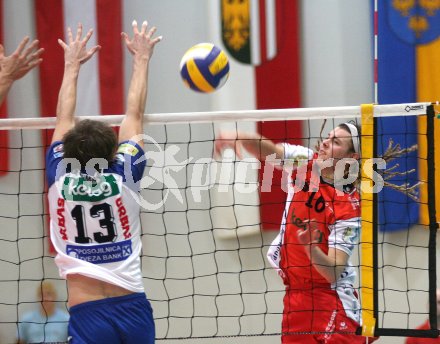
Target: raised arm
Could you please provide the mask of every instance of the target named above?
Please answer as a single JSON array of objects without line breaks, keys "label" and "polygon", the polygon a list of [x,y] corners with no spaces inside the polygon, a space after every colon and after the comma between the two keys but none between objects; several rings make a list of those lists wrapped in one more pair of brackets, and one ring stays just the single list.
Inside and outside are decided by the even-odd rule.
[{"label": "raised arm", "polygon": [[100,46],[96,46],[88,50],[86,48],[87,43],[92,35],[93,31],[91,28],[83,39],[82,36],[82,24],[79,23],[75,39],[70,28],[67,29],[68,39],[67,44],[59,38],[58,42],[64,50],[64,72],[61,87],[59,93],[56,114],[57,117],[55,129],[52,140],[52,142],[62,140],[63,136],[75,125],[75,112],[77,93],[77,83],[81,65],[90,59],[100,48]]},{"label": "raised arm", "polygon": [[[139,32],[137,22],[133,21],[133,37],[131,40],[125,32],[121,34],[129,51],[133,56],[132,75],[129,87],[127,99],[127,107],[125,117],[121,124],[119,135],[119,142],[132,139],[143,132],[143,117],[145,109],[147,94],[148,66],[155,46],[163,37],[152,38],[157,28],[153,27],[147,32],[147,22],[144,21]],[[143,141],[138,137],[133,140],[143,147]]]},{"label": "raised arm", "polygon": [[225,149],[229,148],[234,149],[238,158],[242,159],[242,150],[243,148],[252,155],[261,161],[264,161],[269,156],[273,156],[274,153],[276,159],[282,159],[284,156],[284,149],[282,144],[277,144],[255,132],[227,131],[223,131],[216,134],[215,147],[215,151],[218,155]]},{"label": "raised arm", "polygon": [[18,46],[16,50],[9,56],[5,56],[4,48],[0,43],[0,105],[2,104],[13,83],[24,76],[32,69],[42,62],[41,55],[45,49],[38,49],[39,40],[34,40],[27,48],[26,46],[29,41],[29,37],[25,37]]}]

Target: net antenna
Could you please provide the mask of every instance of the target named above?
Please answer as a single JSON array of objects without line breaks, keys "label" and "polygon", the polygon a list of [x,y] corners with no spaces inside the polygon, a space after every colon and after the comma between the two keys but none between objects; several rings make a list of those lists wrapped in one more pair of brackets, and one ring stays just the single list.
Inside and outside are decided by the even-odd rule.
[{"label": "net antenna", "polygon": [[[219,125],[225,123],[237,130],[260,121],[285,121],[287,127],[290,120],[301,120],[308,128],[300,138],[305,146],[313,148],[320,135],[319,130],[323,121],[327,118],[326,130],[350,119],[361,120],[365,106],[293,109],[156,114],[145,114],[145,149],[148,159],[146,173],[141,184],[144,203],[141,212],[143,249],[141,257],[144,283],[154,311],[158,339],[209,338],[240,336],[280,336],[284,287],[276,273],[267,263],[266,254],[276,233],[260,230],[258,192],[259,180],[247,178],[258,166],[252,161],[242,161],[232,156],[228,163],[232,174],[225,184],[219,184],[219,175],[228,169],[213,158],[213,145]],[[5,291],[0,298],[0,342],[14,342],[20,315],[38,303],[32,293],[43,280],[50,279],[57,283],[60,304],[66,302],[65,285],[59,278],[49,249],[46,223],[47,211],[44,207],[44,150],[40,135],[54,127],[55,118],[0,119],[0,130],[9,130],[11,137],[9,151],[11,167],[0,183],[0,228],[8,228],[0,233],[0,288]],[[360,275],[359,288],[366,327],[362,334],[432,336],[439,333],[435,328],[421,331],[414,328],[426,318],[435,319],[436,252],[435,245],[436,222],[435,207],[429,197],[430,223],[418,225],[430,230],[408,228],[392,236],[379,231],[380,225],[373,213],[370,221],[363,217],[363,236],[354,263]],[[433,116],[429,102],[370,106],[373,123],[382,117],[403,120],[408,116],[424,116],[428,118],[428,130],[418,135],[432,148],[434,135],[432,128]],[[428,150],[428,156],[417,158],[427,166],[430,176],[427,181],[432,198],[434,187],[432,150]],[[388,154],[391,158],[405,156],[415,148],[392,143]],[[90,117],[118,127],[123,116]],[[408,187],[405,181],[397,185],[410,194],[420,180]],[[244,235],[246,228],[253,228],[252,235]],[[373,131],[361,140],[367,143],[366,137],[375,138]],[[368,156],[362,151],[363,162]],[[362,208],[371,201],[363,201]],[[430,310],[424,307],[430,301]],[[219,192],[222,187],[228,192]]]}]

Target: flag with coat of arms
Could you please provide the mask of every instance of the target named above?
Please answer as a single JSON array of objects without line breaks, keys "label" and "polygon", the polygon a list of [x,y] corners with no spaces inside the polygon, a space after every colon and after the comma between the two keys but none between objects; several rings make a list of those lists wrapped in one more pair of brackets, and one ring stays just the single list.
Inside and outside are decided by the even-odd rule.
[{"label": "flag with coat of arms", "polygon": [[[221,9],[222,37],[224,45],[231,56],[242,63],[254,66],[255,80],[256,109],[297,108],[301,106],[300,77],[299,16],[298,0],[220,0]],[[286,196],[281,187],[281,180],[285,180],[286,176],[280,176],[283,172],[275,170],[270,192],[260,192],[260,214],[262,227],[266,229],[279,229]],[[302,133],[300,122],[294,121],[259,122],[257,129],[265,137],[277,142],[301,143]],[[264,161],[258,178],[263,179]]]},{"label": "flag with coat of arms", "polygon": [[[378,45],[377,49],[378,57],[378,103],[383,104],[419,102],[431,102],[440,100],[440,65],[437,60],[440,55],[440,0],[386,0],[378,2]],[[413,184],[419,180],[426,180],[427,173],[426,160],[426,122],[424,118],[404,117],[396,118],[381,118],[378,122],[378,154],[381,155],[386,148],[390,139],[404,147],[408,147],[418,143],[418,151],[396,160],[399,166],[395,171],[403,172],[415,169],[415,173],[394,177],[388,181],[398,185],[405,183]],[[428,223],[427,201],[427,186],[422,183],[418,202],[395,190],[386,188],[378,195],[379,201],[379,225],[382,230],[391,231],[405,229],[416,223]],[[435,135],[439,136],[440,124],[436,120],[435,125]],[[440,152],[437,148],[435,152],[436,163],[440,163]],[[440,170],[436,169],[436,179],[440,180]],[[436,199],[437,209],[440,209],[440,197]]]}]

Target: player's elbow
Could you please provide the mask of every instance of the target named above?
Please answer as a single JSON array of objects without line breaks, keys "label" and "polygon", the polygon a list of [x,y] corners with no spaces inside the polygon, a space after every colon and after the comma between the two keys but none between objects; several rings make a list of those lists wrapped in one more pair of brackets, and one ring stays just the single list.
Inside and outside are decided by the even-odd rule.
[{"label": "player's elbow", "polygon": [[326,279],[328,283],[332,284],[337,283],[338,280],[340,280],[343,273],[345,269],[345,266],[322,266],[320,270],[320,274]]},{"label": "player's elbow", "polygon": [[331,274],[330,272],[330,274],[326,274],[324,277],[327,281],[328,283],[332,284],[336,283],[338,279],[335,273]]}]

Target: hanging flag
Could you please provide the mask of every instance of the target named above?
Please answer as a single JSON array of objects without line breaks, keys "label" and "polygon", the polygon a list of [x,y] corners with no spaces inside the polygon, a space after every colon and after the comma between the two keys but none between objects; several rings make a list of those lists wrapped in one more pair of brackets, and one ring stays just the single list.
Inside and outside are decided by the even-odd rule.
[{"label": "hanging flag", "polygon": [[[436,17],[435,26],[430,26],[429,30],[433,32],[428,35],[435,38],[433,40],[427,41],[423,44],[419,44],[416,48],[416,75],[417,91],[416,96],[418,102],[435,102],[440,101],[440,85],[438,81],[440,77],[440,65],[437,60],[440,55],[440,0],[422,2],[429,19]],[[427,167],[426,162],[427,152],[426,141],[423,136],[419,136],[419,154],[421,158],[419,166],[419,180],[427,180]],[[427,205],[429,201],[428,196],[427,185],[422,183],[420,195],[420,222],[423,224],[429,224],[429,215]],[[440,150],[436,145],[434,150],[435,164],[436,195],[440,195]],[[426,133],[426,122],[425,118],[419,118],[418,123],[420,133]],[[440,134],[440,119],[434,122],[434,137],[437,138]],[[436,208],[437,222],[440,222],[440,196],[436,196]],[[438,105],[434,107],[437,114],[440,112],[440,108]]]},{"label": "hanging flag", "polygon": [[278,0],[221,0],[222,30],[222,37],[224,45],[229,54],[237,60],[246,64],[259,65],[274,58],[277,53],[277,16],[276,9]]},{"label": "hanging flag", "polygon": [[[300,76],[299,9],[297,0],[278,0],[276,4],[277,31],[279,32],[277,45],[279,48],[276,56],[271,60],[260,65],[255,68],[256,92],[257,109],[297,108],[301,106]],[[286,196],[281,183],[288,180],[287,172],[275,170],[274,173],[271,192],[260,192],[260,215],[263,228],[278,230],[284,209]],[[302,144],[302,130],[301,121],[276,121],[259,123],[258,130],[263,136],[276,142],[285,142],[295,144]],[[259,181],[263,180],[264,163],[262,163]],[[264,17],[265,12],[261,11],[260,16]]]},{"label": "hanging flag", "polygon": [[97,22],[97,38],[101,46],[101,50],[98,55],[99,63],[99,79],[101,114],[107,115],[112,114],[123,114],[125,110],[124,107],[124,97],[123,48],[122,41],[119,37],[122,30],[122,4],[120,0],[116,1],[111,1],[111,6],[109,0],[97,0],[96,4]]},{"label": "hanging flag", "polygon": [[[223,43],[231,56],[242,63],[255,65],[256,95],[256,109],[294,108],[300,107],[299,36],[298,0],[221,0],[222,26]],[[282,171],[274,170],[270,191],[260,192],[260,214],[262,227],[266,229],[279,229],[285,202],[286,195],[281,186],[282,180],[286,180],[287,176],[282,176]],[[258,130],[263,136],[276,142],[285,142],[301,144],[301,123],[297,121],[278,121],[258,123]],[[259,180],[263,181],[264,161],[260,170]]]},{"label": "hanging flag", "polygon": [[[64,55],[63,50],[58,44],[57,40],[64,37],[64,28],[63,1],[55,0],[35,0],[36,30],[37,36],[40,42],[40,46],[44,47],[45,51],[43,61],[40,65],[39,82],[42,91],[40,97],[41,117],[51,117],[55,116],[59,89],[60,89],[64,68]],[[50,143],[51,137],[43,137],[43,145],[45,146]]]},{"label": "hanging flag", "polygon": [[[8,131],[0,130],[0,177],[8,173],[9,167],[9,154],[8,150],[9,142],[9,138]],[[3,104],[0,104],[0,118],[8,118],[7,111],[6,99]],[[0,28],[0,44],[4,44],[4,30],[3,25],[4,21],[1,19]],[[0,18],[3,19],[3,0],[0,0]]]},{"label": "hanging flag", "polygon": [[[434,84],[437,78],[433,73],[437,68],[433,59],[439,52],[432,51],[438,44],[438,38],[440,34],[439,16],[440,12],[440,1],[420,1],[388,0],[378,2],[378,100],[380,104],[403,103],[421,101],[431,101],[440,98],[439,87]],[[402,193],[389,188],[385,188],[378,194],[379,206],[379,225],[382,230],[395,230],[406,229],[413,224],[419,223],[419,215],[421,210],[426,208],[419,206],[427,200],[422,188],[419,202],[413,200]],[[417,119],[412,117],[394,117],[392,118],[381,118],[378,122],[378,154],[382,155],[386,149],[390,139],[404,147],[409,147],[418,143],[418,126]],[[423,157],[427,155],[419,149],[420,160],[415,152],[407,155],[394,161],[400,166],[394,171],[405,172],[415,168],[416,173],[394,177],[388,181],[398,185],[406,183],[413,184],[424,179],[419,168],[426,169]],[[419,148],[423,146],[426,137],[420,137]],[[426,88],[433,89],[427,94]]]},{"label": "hanging flag", "polygon": [[395,0],[393,1],[385,1],[387,21],[392,32],[401,40],[412,45],[418,45],[432,42],[440,36],[440,1],[436,0],[422,1]]},{"label": "hanging flag", "polygon": [[40,87],[46,91],[41,94],[41,116],[55,116],[59,88],[61,84],[64,67],[64,52],[57,42],[58,37],[66,40],[66,27],[69,26],[75,34],[79,22],[83,23],[83,36],[91,28],[95,30],[88,44],[89,48],[99,43],[102,50],[82,67],[81,76],[78,81],[78,99],[76,113],[80,116],[86,115],[90,116],[102,114],[120,114],[124,112],[123,57],[123,48],[120,36],[122,29],[122,1],[90,0],[36,0],[35,8],[36,14],[37,34],[40,40],[40,45],[45,48],[44,60],[40,67]]}]

